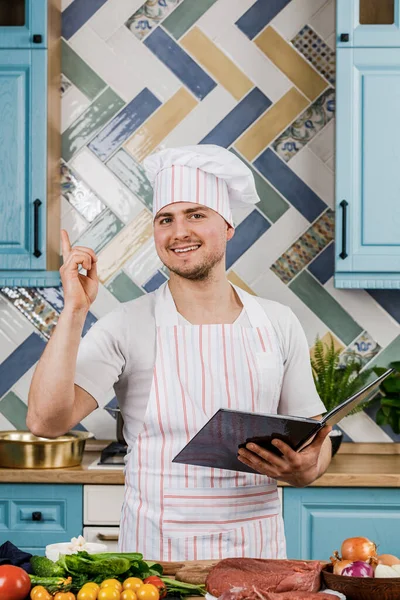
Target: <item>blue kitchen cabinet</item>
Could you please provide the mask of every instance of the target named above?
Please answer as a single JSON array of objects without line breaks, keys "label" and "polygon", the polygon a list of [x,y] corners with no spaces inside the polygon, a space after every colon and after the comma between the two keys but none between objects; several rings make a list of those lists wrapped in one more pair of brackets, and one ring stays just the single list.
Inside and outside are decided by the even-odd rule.
[{"label": "blue kitchen cabinet", "polygon": [[[399,200],[400,178],[398,139],[400,132],[398,113],[400,94],[400,61],[399,0],[395,0],[392,24],[359,24],[359,6],[368,4],[362,0],[337,0],[337,51],[336,132],[336,221],[335,286],[339,288],[400,288],[400,204]],[[378,8],[369,21],[378,21],[379,7],[385,7],[387,22],[388,2],[383,0],[382,4],[368,2]]]},{"label": "blue kitchen cabinet", "polygon": [[379,547],[379,552],[398,555],[400,546],[399,534],[400,528],[400,489],[388,488],[328,488],[310,487],[301,489],[284,487],[284,495],[283,508],[288,557],[292,559],[315,559],[328,561],[334,550],[340,551],[341,544],[347,537],[364,536],[374,541]]},{"label": "blue kitchen cabinet", "polygon": [[[49,60],[47,42],[47,0],[16,0],[12,2],[0,2],[0,112],[1,116],[0,139],[0,286],[42,286],[59,284],[59,210],[56,205],[59,201],[59,186],[56,192],[57,177],[50,170],[59,169],[54,160],[54,153],[59,135],[57,128],[57,108],[54,102],[54,84],[49,89],[48,80],[54,81],[55,55]],[[55,22],[55,4],[59,0],[49,0],[51,7],[51,23]],[[48,114],[50,110],[53,129],[48,137]],[[52,51],[56,53],[56,41],[52,38]],[[58,83],[56,92],[59,97]]]},{"label": "blue kitchen cabinet", "polygon": [[72,538],[82,534],[83,524],[83,490],[82,485],[46,484],[0,484],[0,543],[10,541],[18,547],[33,554],[44,554],[46,545],[61,542],[68,542]]}]

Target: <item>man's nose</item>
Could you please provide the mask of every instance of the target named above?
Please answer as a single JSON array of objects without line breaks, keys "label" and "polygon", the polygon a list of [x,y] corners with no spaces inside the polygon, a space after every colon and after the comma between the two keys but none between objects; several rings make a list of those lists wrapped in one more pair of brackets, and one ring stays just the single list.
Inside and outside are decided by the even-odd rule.
[{"label": "man's nose", "polygon": [[174,224],[174,229],[173,234],[176,239],[183,239],[189,237],[190,233],[190,228],[188,223],[186,219],[176,218]]}]

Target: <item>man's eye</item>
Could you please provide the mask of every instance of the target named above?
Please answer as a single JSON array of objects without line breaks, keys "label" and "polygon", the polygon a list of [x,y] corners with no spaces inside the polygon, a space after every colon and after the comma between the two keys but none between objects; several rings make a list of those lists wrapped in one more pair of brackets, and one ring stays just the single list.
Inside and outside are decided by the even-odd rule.
[{"label": "man's eye", "polygon": [[203,215],[198,213],[194,213],[190,216],[192,217],[196,217],[197,219],[197,217],[202,218],[203,216]]},{"label": "man's eye", "polygon": [[165,224],[171,221],[171,219],[169,218],[165,218],[161,220],[160,219],[160,224]]}]

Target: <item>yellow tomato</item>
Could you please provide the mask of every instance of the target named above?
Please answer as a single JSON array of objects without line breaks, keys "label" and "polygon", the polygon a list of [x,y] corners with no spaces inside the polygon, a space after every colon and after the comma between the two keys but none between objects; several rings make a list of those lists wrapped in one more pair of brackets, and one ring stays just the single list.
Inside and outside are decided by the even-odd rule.
[{"label": "yellow tomato", "polygon": [[90,586],[87,587],[83,586],[79,591],[77,595],[77,600],[97,600],[98,591],[94,588]]},{"label": "yellow tomato", "polygon": [[101,583],[100,588],[104,588],[112,586],[113,587],[119,591],[122,591],[122,584],[116,579],[108,579],[106,580],[105,580]]},{"label": "yellow tomato", "polygon": [[120,600],[137,600],[137,597],[135,592],[131,589],[125,589],[120,595]]},{"label": "yellow tomato", "polygon": [[[53,600],[76,600],[75,595],[71,592],[57,592],[53,598]],[[36,597],[35,600],[37,600]]]},{"label": "yellow tomato", "polygon": [[137,590],[136,591],[137,599],[140,600],[159,600],[159,592],[157,588],[157,587],[152,584],[144,584]]},{"label": "yellow tomato", "polygon": [[97,600],[120,600],[120,593],[115,587],[111,586],[106,586],[108,587],[101,588],[98,593]]},{"label": "yellow tomato", "polygon": [[52,597],[43,586],[36,586],[31,590],[30,594],[30,598],[33,600],[52,600]]},{"label": "yellow tomato", "polygon": [[100,588],[100,585],[94,582],[86,582],[81,589],[84,589],[91,588],[97,591],[98,592]]},{"label": "yellow tomato", "polygon": [[143,581],[139,578],[133,577],[131,577],[126,579],[123,583],[123,590],[130,589],[136,592],[137,589],[143,585]]}]

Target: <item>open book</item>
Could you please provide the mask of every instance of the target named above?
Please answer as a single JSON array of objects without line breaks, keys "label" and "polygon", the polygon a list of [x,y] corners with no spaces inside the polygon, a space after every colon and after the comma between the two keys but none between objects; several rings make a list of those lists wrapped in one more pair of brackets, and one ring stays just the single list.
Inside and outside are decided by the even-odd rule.
[{"label": "open book", "polygon": [[376,395],[383,380],[395,371],[389,368],[387,371],[329,412],[320,420],[293,416],[277,415],[268,415],[257,413],[250,413],[227,409],[219,409],[213,416],[175,457],[172,462],[186,464],[219,468],[254,473],[254,470],[237,460],[238,448],[244,446],[251,441],[279,455],[280,451],[270,442],[274,439],[281,439],[297,451],[301,449],[326,425],[335,425],[352,411],[358,405],[370,400]]}]

